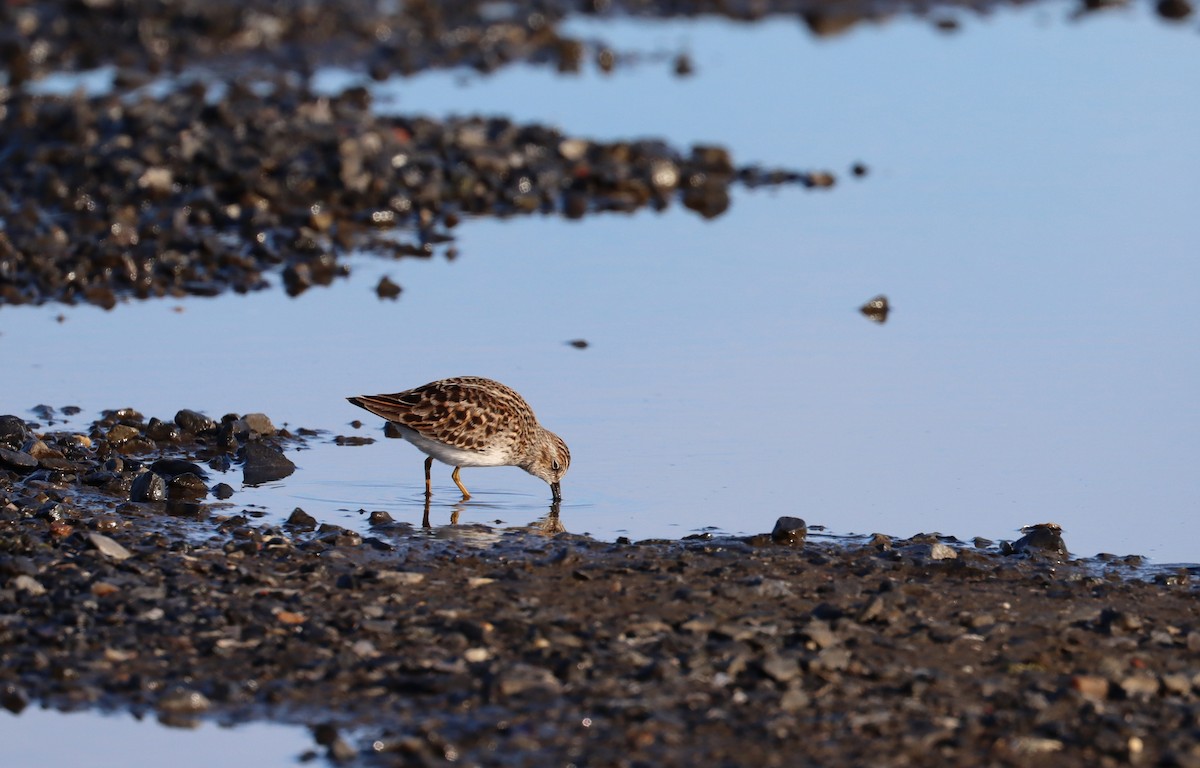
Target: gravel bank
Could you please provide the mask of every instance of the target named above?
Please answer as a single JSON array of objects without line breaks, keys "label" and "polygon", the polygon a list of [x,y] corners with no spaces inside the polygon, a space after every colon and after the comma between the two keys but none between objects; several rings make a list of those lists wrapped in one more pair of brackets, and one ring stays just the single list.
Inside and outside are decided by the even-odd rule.
[{"label": "gravel bank", "polygon": [[[1190,568],[1139,580],[1124,561],[1061,562],[1052,549],[1016,555],[924,537],[849,544],[807,541],[797,521],[753,539],[603,542],[556,531],[551,515],[526,530],[437,525],[429,531],[376,512],[369,535],[321,524],[300,510],[283,526],[266,526],[199,480],[205,468],[253,461],[252,444],[269,457],[323,435],[279,432],[261,414],[213,421],[185,410],[172,422],[147,420],[127,410],[110,412],[84,437],[29,427],[16,417],[0,417],[0,702],[14,713],[34,703],[65,709],[96,707],[152,714],[175,725],[206,717],[229,722],[264,719],[312,725],[316,751],[336,761],[376,765],[802,765],[806,764],[957,765],[1200,765],[1200,618]],[[163,478],[166,499],[132,501],[147,475]]]}]

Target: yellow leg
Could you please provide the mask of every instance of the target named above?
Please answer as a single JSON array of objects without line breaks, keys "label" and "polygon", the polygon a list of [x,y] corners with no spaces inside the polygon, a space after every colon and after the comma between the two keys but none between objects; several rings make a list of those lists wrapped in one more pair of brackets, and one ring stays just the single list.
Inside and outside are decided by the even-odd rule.
[{"label": "yellow leg", "polygon": [[427,499],[431,497],[432,493],[431,488],[431,469],[433,461],[433,457],[428,457],[425,461],[424,467],[425,469],[425,495]]},{"label": "yellow leg", "polygon": [[460,467],[455,467],[451,477],[463,494],[463,501],[468,500],[471,498],[468,491],[461,481],[459,475]]}]

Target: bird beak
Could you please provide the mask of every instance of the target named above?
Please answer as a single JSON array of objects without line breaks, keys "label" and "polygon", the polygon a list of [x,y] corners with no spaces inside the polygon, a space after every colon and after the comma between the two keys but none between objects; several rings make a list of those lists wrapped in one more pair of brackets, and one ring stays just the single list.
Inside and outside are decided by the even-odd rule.
[{"label": "bird beak", "polygon": [[557,502],[562,500],[560,489],[560,485],[558,482],[550,483],[550,485],[552,492],[553,501]]}]

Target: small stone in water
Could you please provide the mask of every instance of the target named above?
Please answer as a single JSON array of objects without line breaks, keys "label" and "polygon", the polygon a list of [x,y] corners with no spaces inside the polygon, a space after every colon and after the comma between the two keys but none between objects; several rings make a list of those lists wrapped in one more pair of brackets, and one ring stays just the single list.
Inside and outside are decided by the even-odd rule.
[{"label": "small stone in water", "polygon": [[771,535],[772,541],[777,544],[798,544],[804,542],[807,530],[805,521],[799,518],[786,516],[778,518]]},{"label": "small stone in water", "polygon": [[402,287],[392,281],[389,277],[385,275],[380,280],[375,289],[379,298],[394,300],[398,298],[402,291]]},{"label": "small stone in water", "polygon": [[239,457],[244,462],[243,471],[244,475],[243,482],[248,485],[256,485],[281,479],[290,475],[295,471],[296,465],[286,457],[280,449],[256,442],[248,442],[239,451]]},{"label": "small stone in water", "polygon": [[298,506],[293,511],[285,523],[285,525],[297,528],[303,530],[312,530],[316,528],[317,520]]}]

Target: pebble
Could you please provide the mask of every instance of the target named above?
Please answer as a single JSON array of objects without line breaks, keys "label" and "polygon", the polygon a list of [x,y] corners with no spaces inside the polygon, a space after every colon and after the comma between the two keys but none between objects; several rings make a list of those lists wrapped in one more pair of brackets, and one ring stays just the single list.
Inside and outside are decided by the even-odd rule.
[{"label": "pebble", "polygon": [[11,469],[22,471],[30,471],[37,468],[38,464],[38,460],[30,454],[25,452],[0,447],[0,466],[5,466]]},{"label": "pebble", "polygon": [[129,499],[134,502],[158,502],[165,501],[167,497],[167,485],[163,477],[151,471],[141,473],[135,478],[130,488]]},{"label": "pebble", "polygon": [[215,429],[217,425],[215,420],[196,411],[185,409],[178,411],[174,418],[175,423],[183,430],[194,434],[198,434],[210,430]]},{"label": "pebble", "polygon": [[279,448],[257,442],[248,442],[239,449],[238,456],[243,463],[243,482],[247,485],[257,485],[282,479],[292,474],[296,468],[295,464],[283,454]]},{"label": "pebble", "polygon": [[11,586],[16,589],[35,596],[46,594],[46,589],[39,581],[28,575],[18,575],[11,582]]},{"label": "pebble", "polygon": [[385,275],[380,280],[375,289],[379,298],[394,300],[398,298],[402,291],[402,287],[393,282],[389,277]]},{"label": "pebble", "polygon": [[90,544],[102,554],[115,560],[121,561],[132,557],[132,553],[123,546],[111,538],[103,534],[95,533],[89,533],[86,537]]},{"label": "pebble", "polygon": [[806,523],[802,519],[794,517],[780,517],[776,522],[771,534],[772,541],[777,544],[788,545],[794,545],[803,543],[806,537],[807,531]]},{"label": "pebble", "polygon": [[200,692],[190,688],[176,688],[163,695],[158,701],[158,711],[174,714],[196,714],[206,712],[212,707],[212,703],[207,696]]}]

